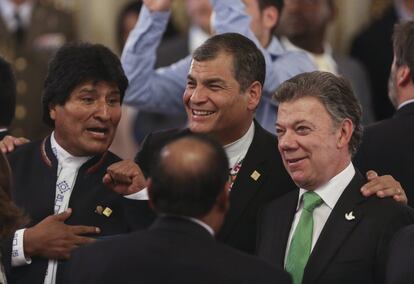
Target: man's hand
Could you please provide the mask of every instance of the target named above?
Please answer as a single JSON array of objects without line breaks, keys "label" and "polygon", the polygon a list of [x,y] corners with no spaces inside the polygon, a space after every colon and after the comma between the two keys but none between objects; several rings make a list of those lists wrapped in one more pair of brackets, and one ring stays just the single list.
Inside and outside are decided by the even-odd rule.
[{"label": "man's hand", "polygon": [[103,178],[103,183],[110,187],[113,190],[118,193],[123,195],[127,195],[135,193],[141,190],[146,187],[148,183],[140,168],[134,161],[130,160],[126,160],[119,162],[115,163],[108,167],[107,172]]},{"label": "man's hand", "polygon": [[93,238],[81,236],[85,234],[96,234],[100,233],[100,228],[89,226],[76,226],[64,224],[64,221],[69,218],[72,212],[71,208],[66,210],[66,211],[56,215],[50,215],[34,226],[27,229],[24,233],[24,247],[25,255],[30,257],[35,256],[40,256],[49,259],[69,259],[72,251],[82,245],[93,242]]},{"label": "man's hand", "polygon": [[8,135],[7,134],[0,142],[0,149],[2,153],[6,154],[14,151],[15,147],[17,147],[27,143],[31,141],[23,137],[19,137],[19,138]]},{"label": "man's hand", "polygon": [[143,0],[143,2],[148,8],[151,12],[157,12],[168,11],[171,9],[172,1],[173,0]]},{"label": "man's hand", "polygon": [[367,197],[375,193],[379,198],[387,197],[391,197],[395,200],[402,203],[407,204],[408,200],[404,190],[401,186],[399,182],[394,179],[391,175],[378,176],[376,172],[370,169],[366,174],[368,181],[361,189],[362,194]]}]

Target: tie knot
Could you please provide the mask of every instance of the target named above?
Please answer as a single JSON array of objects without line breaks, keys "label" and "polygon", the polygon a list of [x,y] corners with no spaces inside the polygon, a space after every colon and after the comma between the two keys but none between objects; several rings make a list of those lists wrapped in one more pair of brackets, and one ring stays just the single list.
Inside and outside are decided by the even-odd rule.
[{"label": "tie knot", "polygon": [[318,194],[312,191],[307,191],[303,196],[304,209],[312,213],[315,208],[322,204],[323,201],[322,200]]}]

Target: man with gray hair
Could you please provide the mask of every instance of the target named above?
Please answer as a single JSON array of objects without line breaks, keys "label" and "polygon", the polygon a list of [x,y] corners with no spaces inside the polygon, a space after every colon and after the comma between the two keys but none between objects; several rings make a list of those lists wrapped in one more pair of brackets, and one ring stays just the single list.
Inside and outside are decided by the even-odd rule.
[{"label": "man with gray hair", "polygon": [[284,165],[292,179],[299,188],[274,201],[263,212],[259,223],[258,255],[287,270],[292,275],[294,284],[307,283],[382,283],[390,238],[400,228],[414,221],[414,211],[407,207],[390,199],[381,199],[374,197],[364,198],[360,193],[360,188],[366,181],[352,163],[351,158],[356,151],[362,135],[361,118],[362,111],[349,83],[344,79],[327,72],[318,71],[299,75],[283,83],[273,96],[279,105],[276,127],[278,146]]}]

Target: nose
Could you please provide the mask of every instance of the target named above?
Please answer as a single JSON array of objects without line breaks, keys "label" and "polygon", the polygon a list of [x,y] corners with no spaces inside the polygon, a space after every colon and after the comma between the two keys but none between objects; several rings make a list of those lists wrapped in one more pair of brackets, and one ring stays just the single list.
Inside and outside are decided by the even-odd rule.
[{"label": "nose", "polygon": [[278,146],[281,151],[289,151],[293,150],[297,148],[297,145],[294,134],[291,131],[287,130],[283,135],[278,137]]},{"label": "nose", "polygon": [[97,104],[97,105],[94,117],[102,121],[106,121],[110,119],[110,107],[106,101],[107,100],[99,100]]},{"label": "nose", "polygon": [[196,104],[200,104],[206,102],[207,100],[206,90],[201,86],[197,86],[196,88],[192,90],[193,91],[189,94],[190,96],[190,102]]}]

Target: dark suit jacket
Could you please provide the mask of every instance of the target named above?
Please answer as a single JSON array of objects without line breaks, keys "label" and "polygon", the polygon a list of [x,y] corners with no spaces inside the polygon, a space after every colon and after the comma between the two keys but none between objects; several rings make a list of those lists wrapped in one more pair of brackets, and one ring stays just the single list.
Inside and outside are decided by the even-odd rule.
[{"label": "dark suit jacket", "polygon": [[[396,202],[390,198],[380,199],[376,197],[364,198],[360,193],[360,187],[366,182],[358,172],[344,191],[330,215],[317,241],[306,266],[303,279],[303,284],[317,283],[322,284],[359,284],[384,283],[385,266],[389,242],[393,234],[403,226],[414,222],[414,213],[411,208]],[[259,229],[258,244],[258,255],[281,268],[284,267],[284,259],[290,230],[296,210],[298,199],[298,189],[271,203],[263,212]],[[345,218],[345,214],[352,211],[355,219],[350,221]]]},{"label": "dark suit jacket", "polygon": [[[217,237],[220,240],[233,247],[249,253],[253,253],[255,248],[256,238],[257,214],[259,209],[268,202],[284,194],[293,187],[293,183],[284,168],[277,147],[276,137],[267,132],[257,123],[255,123],[255,134],[251,145],[246,155],[240,170],[230,193],[230,209],[227,215],[223,226]],[[149,166],[155,155],[163,146],[172,140],[190,133],[188,129],[177,131],[177,130],[161,132],[150,135],[145,140],[141,150],[136,157],[136,161],[146,175],[150,175],[149,170]],[[256,181],[250,176],[255,170],[261,175]]]},{"label": "dark suit jacket", "polygon": [[196,283],[200,284],[207,283],[223,284],[256,283],[291,283],[288,275],[281,270],[257,258],[237,251],[215,241],[213,237],[201,226],[189,220],[177,217],[164,217],[159,219],[147,230],[138,232],[108,240],[100,241],[80,249],[75,253],[68,266],[67,275],[68,283],[74,284],[79,283],[136,283],[155,284],[174,283],[191,284]]},{"label": "dark suit jacket", "polygon": [[394,237],[392,243],[391,241],[390,255],[387,267],[386,284],[410,284],[414,283],[414,271],[413,267],[414,253],[414,225],[411,225],[404,228],[397,233]]},{"label": "dark suit jacket", "polygon": [[354,159],[356,167],[365,172],[370,169],[374,169],[381,175],[390,174],[401,183],[407,194],[410,207],[414,207],[414,181],[413,177],[414,153],[413,144],[414,146],[414,102],[403,107],[396,112],[393,118],[379,122],[370,126],[365,129],[360,147]]},{"label": "dark suit jacket", "polygon": [[394,109],[388,98],[388,80],[393,59],[392,37],[394,24],[398,22],[398,18],[393,4],[391,7],[386,11],[382,17],[372,23],[356,37],[352,44],[351,55],[362,63],[365,67],[369,76],[372,93],[372,100],[377,120],[388,118],[394,113]]},{"label": "dark suit jacket", "polygon": [[[65,223],[72,225],[80,225],[97,226],[102,230],[98,237],[128,232],[130,228],[124,210],[125,203],[130,201],[115,193],[103,185],[102,178],[108,165],[121,160],[109,151],[100,156],[95,156],[84,164],[80,169],[70,198],[69,207],[73,209],[72,214]],[[8,156],[13,175],[13,189],[12,196],[15,203],[25,211],[30,218],[30,222],[26,227],[30,227],[38,223],[48,216],[54,214],[54,203],[56,190],[57,168],[57,160],[51,149],[49,136],[42,141],[34,142],[21,146]],[[10,283],[43,283],[47,266],[48,260],[40,257],[33,257],[31,265],[10,268],[12,241],[10,240],[4,249],[2,255],[9,277]],[[98,205],[112,209],[112,214],[108,217],[95,212]],[[58,280],[60,280],[62,266],[65,262],[60,262],[58,269]]]}]

